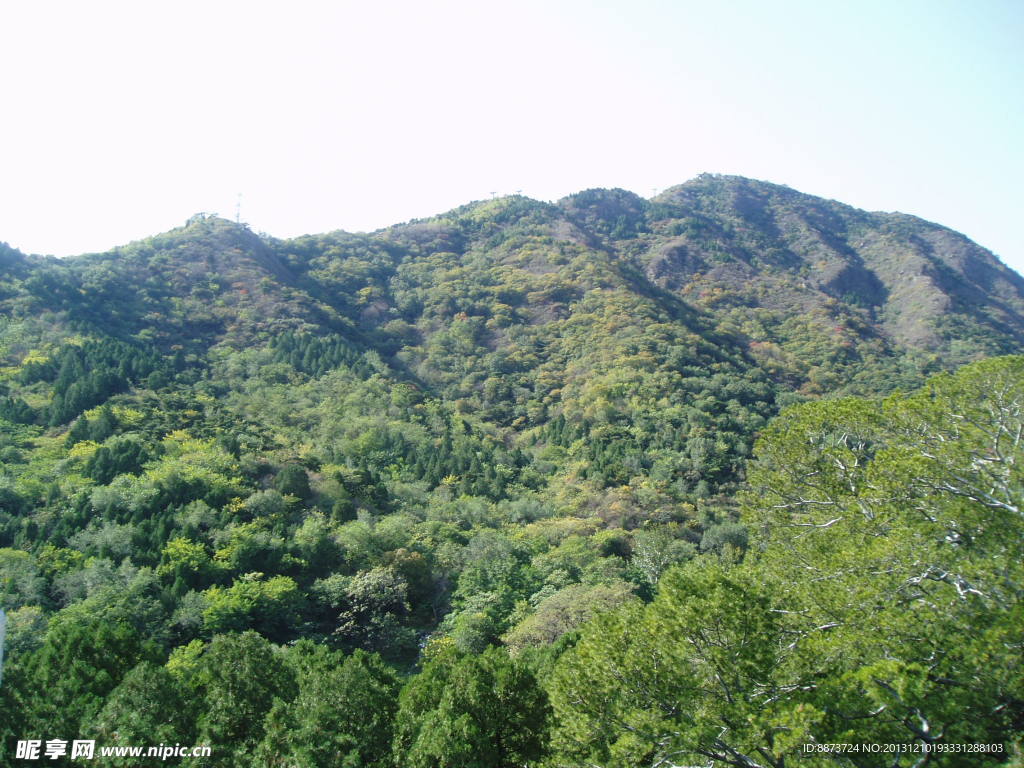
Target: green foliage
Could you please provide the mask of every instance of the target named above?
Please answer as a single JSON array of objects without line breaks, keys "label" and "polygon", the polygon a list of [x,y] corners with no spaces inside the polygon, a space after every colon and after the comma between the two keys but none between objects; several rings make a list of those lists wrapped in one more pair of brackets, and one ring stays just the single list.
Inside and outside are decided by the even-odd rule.
[{"label": "green foliage", "polygon": [[275,337],[270,344],[273,355],[272,359],[277,362],[287,363],[296,370],[315,377],[320,376],[343,365],[347,366],[366,378],[371,374],[372,370],[356,347],[337,334],[318,336],[288,332]]},{"label": "green foliage", "polygon": [[[987,361],[930,380],[925,388],[910,396],[892,396],[881,404],[849,402],[798,408],[765,435],[761,464],[751,481],[765,488],[757,501],[748,501],[750,520],[768,543],[763,560],[784,582],[799,570],[801,578],[781,594],[793,635],[807,638],[798,648],[811,668],[828,668],[831,677],[817,704],[829,726],[891,740],[919,740],[921,727],[955,741],[1002,740],[1020,711],[1017,697],[1021,682],[1019,659],[1007,652],[1020,632],[1020,599],[1024,582],[1021,518],[1017,510],[1024,487],[1018,466],[1024,395],[1024,358],[1014,357]],[[884,716],[862,717],[884,705]],[[887,638],[884,649],[872,641],[880,634]],[[836,626],[826,633],[814,629],[834,622]],[[814,582],[813,593],[802,586]]]},{"label": "green foliage", "polygon": [[256,755],[261,764],[271,765],[283,760],[288,764],[305,768],[383,768],[390,765],[393,722],[398,705],[399,681],[396,675],[376,657],[358,650],[348,657],[325,653],[322,646],[307,652],[303,646],[297,646],[288,653],[290,658],[301,654],[297,696],[290,704],[279,698],[268,715],[266,726],[267,734]]},{"label": "green foliage", "polygon": [[595,617],[598,613],[611,611],[636,600],[631,586],[623,581],[590,586],[581,584],[574,584],[566,587],[540,601],[535,612],[520,622],[502,638],[512,653],[528,647],[537,647],[552,644],[567,633],[579,627]]},{"label": "green foliage", "polygon": [[100,484],[108,484],[120,474],[139,474],[150,456],[144,445],[137,439],[123,437],[100,447],[89,457],[83,469],[83,473]]},{"label": "green foliage", "polygon": [[[1021,724],[1020,597],[1019,359],[989,361],[934,379],[913,395],[888,395],[984,355],[1017,351],[1024,336],[1024,283],[984,251],[950,231],[907,217],[864,213],[773,185],[707,175],[646,201],[621,190],[589,190],[554,204],[507,196],[367,235],[334,233],[279,242],[212,215],[109,253],[52,261],[0,248],[0,585],[9,626],[0,736],[89,728],[118,743],[209,739],[223,765],[524,764],[692,764],[871,763],[868,758],[795,756],[801,741],[1004,741]],[[398,684],[405,685],[395,730]]]},{"label": "green foliage", "polygon": [[254,629],[269,638],[281,640],[291,635],[301,613],[304,599],[294,580],[286,576],[275,576],[263,580],[262,574],[252,573],[241,577],[227,588],[214,586],[202,593],[208,605],[203,613],[203,623],[207,632],[214,634]]},{"label": "green foliage", "polygon": [[[625,608],[586,624],[578,642],[561,656],[549,681],[559,725],[555,743],[567,762],[606,765],[695,764],[702,761],[780,766],[797,757],[813,764],[873,765],[871,755],[805,755],[803,744],[851,742],[906,745],[894,765],[912,764],[922,749],[953,743],[1001,744],[1007,752],[1021,718],[1022,671],[1020,661],[1022,587],[1020,437],[1024,427],[1024,357],[985,361],[933,379],[921,391],[876,402],[853,399],[805,404],[787,411],[763,434],[744,503],[745,520],[758,539],[741,564],[704,558],[666,573],[650,606]],[[937,752],[931,757],[939,765],[959,765],[956,753]],[[720,526],[709,528],[704,537],[731,544]],[[978,754],[973,764],[998,764],[1002,755]]]},{"label": "green foliage", "polygon": [[[751,761],[772,750],[772,733],[757,722],[765,704],[777,692],[765,687],[778,661],[779,632],[776,617],[770,612],[767,591],[748,576],[712,564],[696,564],[670,572],[660,585],[657,599],[647,607],[629,607],[589,623],[578,643],[559,660],[550,686],[560,725],[555,742],[574,761],[620,766],[652,765],[664,760],[677,765],[709,758],[724,761],[746,755]],[[727,743],[718,735],[724,728],[729,731]]]},{"label": "green foliage", "polygon": [[221,766],[236,766],[239,760],[252,759],[263,736],[263,721],[277,699],[291,701],[296,693],[295,673],[286,664],[280,653],[270,643],[252,631],[235,635],[225,635],[214,638],[197,663],[192,684],[194,689],[202,698],[202,713],[198,722],[198,742],[219,746],[212,757],[206,760],[206,764]]},{"label": "green foliage", "polygon": [[415,632],[404,623],[410,609],[408,601],[408,582],[392,568],[378,567],[358,574],[346,583],[343,594],[336,604],[339,608],[336,627],[333,631],[335,638],[346,647],[361,648],[400,657],[415,644]]},{"label": "green foliage", "polygon": [[17,722],[20,732],[41,732],[82,733],[95,718],[107,698],[131,669],[142,660],[156,661],[157,649],[125,623],[118,623],[70,615],[51,622],[40,647],[24,656],[5,659],[4,687],[12,687],[11,696],[4,701],[3,720],[7,729]]},{"label": "green foliage", "polygon": [[160,369],[163,364],[156,352],[113,340],[102,340],[64,346],[54,357],[42,362],[33,362],[21,368],[18,378],[21,384],[31,384],[38,381],[52,382],[52,401],[45,420],[52,426],[66,423],[86,409],[102,403],[112,395],[125,390],[132,383],[141,381]]},{"label": "green foliage", "polygon": [[284,496],[293,496],[303,499],[308,498],[311,492],[306,472],[300,465],[290,464],[282,468],[275,479],[275,488]]},{"label": "green foliage", "polygon": [[402,690],[395,734],[394,757],[396,763],[417,768],[497,768],[539,760],[543,755],[550,711],[545,694],[528,668],[497,647],[479,654],[459,658],[452,650],[443,651],[425,666],[423,672]]},{"label": "green foliage", "polygon": [[[182,685],[163,667],[144,661],[129,672],[107,698],[105,704],[83,733],[106,746],[135,746],[143,744],[183,744],[192,742],[196,736],[193,728],[196,702],[190,698]],[[157,764],[159,760],[151,757],[149,763],[143,763],[137,758],[113,758],[111,765]]]},{"label": "green foliage", "polygon": [[6,610],[32,605],[39,606],[45,602],[45,581],[40,574],[34,558],[27,552],[11,549],[0,549],[0,602]]},{"label": "green foliage", "polygon": [[190,589],[202,589],[214,578],[218,575],[218,569],[212,561],[206,548],[200,543],[181,537],[170,540],[162,551],[160,564],[156,572],[167,582],[174,584],[181,582]]}]

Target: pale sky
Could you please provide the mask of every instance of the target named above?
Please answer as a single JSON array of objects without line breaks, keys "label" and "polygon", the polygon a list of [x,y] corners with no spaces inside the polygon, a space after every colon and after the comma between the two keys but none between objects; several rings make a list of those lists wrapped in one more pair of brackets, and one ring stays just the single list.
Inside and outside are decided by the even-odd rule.
[{"label": "pale sky", "polygon": [[0,1],[0,239],[26,252],[62,255],[102,250],[172,228],[200,210],[232,218],[241,192],[241,218],[255,230],[281,237],[334,230],[363,231],[439,213],[469,201],[517,192],[548,201],[591,187],[624,187],[646,196],[705,172],[738,174],[779,183],[870,210],[900,210],[958,229],[1023,272],[1024,80],[1024,4],[1021,0],[760,0],[649,0],[473,2],[143,2]]}]

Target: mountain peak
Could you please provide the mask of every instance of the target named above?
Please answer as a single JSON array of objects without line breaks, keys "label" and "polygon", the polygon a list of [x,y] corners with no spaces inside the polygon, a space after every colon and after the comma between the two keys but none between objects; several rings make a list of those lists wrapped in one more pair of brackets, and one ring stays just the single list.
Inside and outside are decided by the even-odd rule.
[{"label": "mountain peak", "polygon": [[[502,294],[508,322],[538,323],[571,315],[595,289],[612,289],[662,303],[670,313],[706,318],[754,352],[779,347],[793,357],[784,365],[795,382],[835,359],[867,354],[891,355],[906,350],[935,355],[947,365],[1016,348],[1024,339],[1024,280],[967,238],[946,228],[903,214],[871,213],[775,184],[737,176],[704,174],[646,200],[624,189],[587,189],[551,204],[516,195],[477,201],[434,217],[364,234],[329,233],[286,240],[263,239],[244,225],[210,214],[196,214],[179,228],[111,251],[63,260],[60,268],[76,286],[59,295],[89,295],[107,314],[111,328],[142,330],[155,315],[174,317],[155,333],[168,341],[176,334],[241,344],[287,329],[341,329],[367,339],[376,335],[389,355],[408,343],[424,297],[440,287],[398,288],[421,281],[456,257],[459,268],[497,285],[514,273],[523,288]],[[468,317],[487,304],[479,298],[441,301],[438,306],[459,306]],[[1,256],[26,274],[44,266],[12,252]],[[432,321],[428,336],[453,319],[443,312]],[[794,344],[794,327],[805,326],[808,343]],[[40,289],[39,301],[58,294]],[[95,306],[87,314],[102,318]],[[430,266],[415,266],[426,256]]]}]

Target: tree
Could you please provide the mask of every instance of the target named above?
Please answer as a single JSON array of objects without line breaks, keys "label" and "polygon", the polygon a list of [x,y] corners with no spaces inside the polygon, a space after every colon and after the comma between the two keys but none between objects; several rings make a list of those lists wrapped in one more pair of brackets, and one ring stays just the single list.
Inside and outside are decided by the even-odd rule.
[{"label": "tree", "polygon": [[304,500],[310,497],[311,493],[307,472],[300,464],[287,464],[281,470],[275,479],[275,489],[285,496],[294,496]]},{"label": "tree", "polygon": [[639,530],[634,536],[634,543],[631,564],[649,584],[656,585],[664,572],[672,565],[693,557],[696,551],[694,546],[687,541],[675,538],[667,527],[659,527],[648,530]]},{"label": "tree", "polygon": [[293,702],[277,701],[267,718],[267,734],[256,756],[261,765],[272,764],[276,759],[296,768],[383,768],[390,765],[393,722],[398,704],[399,683],[395,674],[375,655],[358,650],[348,657],[324,648],[301,643],[289,651],[289,656],[302,655],[306,658],[291,662],[301,670],[298,678],[299,694]]},{"label": "tree", "polygon": [[812,403],[789,410],[764,433],[750,483],[758,490],[745,501],[747,523],[760,534],[763,550],[759,567],[775,575],[780,585],[778,610],[793,641],[792,662],[823,677],[803,698],[821,714],[815,737],[823,741],[852,729],[863,739],[914,744],[1005,741],[1024,719],[1024,680],[1018,648],[1024,639],[1024,515],[1024,356],[984,361],[934,378],[912,396],[893,395],[881,403],[857,400]]},{"label": "tree", "polygon": [[[142,660],[156,661],[158,651],[153,644],[143,640],[136,631],[126,624],[101,620],[86,621],[79,615],[68,613],[51,621],[42,646],[22,662],[26,692],[35,690],[38,694],[25,697],[30,705],[20,715],[25,728],[50,733],[80,733],[94,719],[110,692],[116,688],[126,673]],[[4,686],[9,685],[5,675]]]},{"label": "tree", "polygon": [[492,647],[481,654],[460,657],[453,647],[444,649],[427,664],[421,674],[409,682],[401,695],[394,747],[394,758],[398,764],[416,768],[510,768],[541,759],[544,753],[550,713],[546,694],[526,665],[510,658],[504,649]]},{"label": "tree", "polygon": [[[802,744],[851,742],[900,745],[887,764],[909,767],[927,754],[930,765],[960,765],[957,753],[925,750],[955,743],[1000,744],[1007,752],[1024,719],[1024,677],[1019,649],[1024,642],[1024,472],[1024,357],[987,361],[932,379],[922,391],[877,402],[853,399],[810,403],[788,410],[764,432],[750,476],[752,490],[743,501],[744,520],[755,540],[742,564],[697,560],[663,575],[653,604],[616,611],[586,626],[578,643],[560,658],[550,685],[559,723],[555,742],[564,762],[616,766],[703,764],[779,768],[796,758],[809,765],[875,766],[879,758],[871,753],[803,754]],[[1002,753],[972,755],[973,766],[1001,762]]]},{"label": "tree", "polygon": [[275,576],[265,580],[260,573],[243,575],[228,588],[212,587],[203,593],[208,602],[203,614],[204,627],[211,633],[215,633],[255,629],[274,640],[282,640],[293,633],[304,604],[303,596],[294,580],[286,576]]},{"label": "tree", "polygon": [[767,705],[785,689],[774,681],[781,645],[777,617],[770,610],[768,590],[749,574],[719,563],[694,562],[663,575],[656,600],[648,606],[631,605],[586,624],[579,642],[558,660],[550,685],[558,722],[554,742],[562,758],[573,764],[620,766],[663,766],[713,763],[740,766],[784,765],[774,759],[776,733],[761,721]]},{"label": "tree", "polygon": [[568,586],[544,599],[538,604],[535,612],[520,622],[502,638],[513,653],[531,646],[541,646],[553,643],[566,633],[578,627],[601,612],[612,610],[637,599],[632,590],[632,585],[620,581],[607,584],[590,585],[576,584]]},{"label": "tree", "polygon": [[251,763],[253,754],[263,735],[263,723],[276,698],[290,702],[296,694],[294,672],[286,666],[279,651],[266,640],[251,631],[240,634],[215,637],[200,659],[195,679],[202,697],[203,711],[199,720],[199,742],[217,746],[212,758],[203,758],[202,765],[235,766],[242,761]]},{"label": "tree", "polygon": [[391,567],[377,567],[354,576],[345,587],[334,635],[347,647],[376,651],[389,655],[402,656],[415,646],[415,633],[403,624],[410,610],[408,599],[408,585],[405,579]]},{"label": "tree", "polygon": [[190,589],[201,589],[209,585],[210,581],[218,574],[205,547],[201,544],[186,538],[179,537],[171,540],[164,546],[157,572],[165,581],[173,584],[179,580]]},{"label": "tree", "polygon": [[[166,743],[191,743],[194,739],[195,702],[189,698],[180,683],[163,667],[147,662],[142,662],[129,672],[106,700],[105,704],[87,730],[90,737],[94,736],[105,744],[132,745]],[[135,765],[138,758],[129,758],[119,762],[126,765]]]},{"label": "tree", "polygon": [[40,574],[35,559],[27,552],[3,547],[0,551],[0,601],[7,610],[30,605],[42,605],[44,601],[44,591],[46,583]]}]

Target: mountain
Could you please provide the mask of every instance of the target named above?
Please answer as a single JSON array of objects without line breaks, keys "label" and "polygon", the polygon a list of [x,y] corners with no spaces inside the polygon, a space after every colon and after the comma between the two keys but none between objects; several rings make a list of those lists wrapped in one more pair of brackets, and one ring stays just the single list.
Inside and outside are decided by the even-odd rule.
[{"label": "mountain", "polygon": [[[34,274],[26,287],[36,309],[58,310],[57,302],[69,302],[67,317],[122,336],[149,329],[165,344],[197,341],[245,345],[287,328],[373,333],[375,343],[391,350],[406,340],[385,327],[391,321],[422,324],[423,312],[408,303],[408,292],[434,290],[448,272],[438,259],[457,257],[461,277],[522,286],[504,305],[513,311],[508,327],[554,319],[590,290],[602,288],[626,290],[660,307],[700,315],[702,332],[714,328],[730,334],[764,365],[787,367],[772,359],[780,345],[794,383],[830,357],[834,365],[850,345],[882,355],[928,353],[947,366],[1019,346],[1024,326],[1024,281],[988,252],[952,230],[901,214],[869,213],[771,184],[741,178],[705,175],[646,200],[624,190],[587,190],[551,205],[516,196],[472,204],[431,219],[395,226],[366,236],[335,233],[286,241],[257,237],[244,226],[200,215],[180,229],[103,254],[36,263],[8,248],[4,253],[6,275]],[[488,318],[493,307],[463,296],[453,287],[452,302],[467,303],[469,317]],[[802,349],[792,338],[801,322],[816,335],[820,350]],[[173,324],[152,328],[157,317]]]},{"label": "mountain", "polygon": [[[29,257],[5,247],[0,302],[8,416],[60,428],[115,393],[151,391],[194,391],[201,380],[218,382],[234,360],[278,361],[296,376],[318,378],[345,359],[367,377],[375,375],[462,414],[507,448],[587,438],[576,473],[607,489],[654,470],[658,445],[700,458],[670,461],[669,485],[689,499],[735,483],[757,427],[785,403],[809,397],[880,393],[917,386],[928,373],[1020,349],[1024,336],[1024,280],[983,249],[949,229],[900,214],[869,213],[772,184],[736,177],[705,175],[646,200],[624,190],[587,190],[551,204],[516,196],[473,203],[436,217],[360,235],[338,232],[286,240],[258,236],[243,225],[200,214],[176,230],[104,253],[59,260]],[[245,414],[256,430],[283,431],[246,403],[225,420]],[[466,468],[441,466],[429,474],[433,486],[450,474],[472,487]],[[89,374],[77,384],[63,365]],[[122,345],[115,353],[97,352],[107,342]],[[217,392],[217,409],[232,400]]]},{"label": "mountain", "polygon": [[[689,295],[721,285],[739,294],[747,304],[784,311],[829,305],[828,299],[868,310],[868,319],[878,331],[904,348],[949,348],[954,339],[980,335],[997,350],[1020,343],[1022,279],[988,252],[954,231],[905,215],[868,213],[776,186],[737,178],[703,178],[663,193],[654,203],[669,206],[675,218],[668,227],[680,232],[679,239],[665,243],[647,268],[657,270],[665,260],[691,259],[692,267],[672,270],[662,279],[677,280],[680,271],[688,275],[689,284],[683,288]],[[771,300],[757,299],[756,293],[772,295]],[[759,283],[754,292],[746,286]]]},{"label": "mountain", "polygon": [[[8,616],[9,678],[0,691],[0,737],[17,739],[23,710],[39,733],[121,733],[128,743],[152,743],[155,732],[126,724],[161,690],[160,704],[194,698],[153,721],[182,723],[163,741],[226,743],[222,765],[273,763],[255,744],[299,729],[275,698],[316,710],[323,674],[352,675],[330,691],[382,691],[374,707],[393,713],[398,680],[423,661],[433,670],[405,704],[419,706],[461,674],[498,681],[509,657],[479,652],[496,643],[528,658],[541,678],[595,614],[657,604],[661,576],[679,563],[734,563],[764,533],[737,515],[759,435],[775,435],[776,469],[793,455],[817,478],[820,455],[854,458],[857,469],[919,437],[910,417],[929,408],[893,392],[960,392],[941,374],[982,359],[1020,351],[1024,342],[1024,281],[991,254],[949,229],[904,215],[866,212],[774,185],[736,177],[702,176],[647,200],[622,190],[587,190],[550,204],[515,196],[475,202],[434,217],[361,234],[338,232],[281,240],[214,216],[197,215],[180,228],[103,253],[54,260],[0,246],[0,593]],[[217,690],[238,656],[268,678],[248,724],[232,724]],[[528,676],[522,679],[524,734],[548,715]],[[878,497],[858,498],[860,484],[839,486],[853,511],[911,484],[893,476]],[[66,667],[70,647],[87,648],[90,667]],[[902,413],[899,429],[871,421],[882,411]],[[31,685],[52,685],[53,697],[30,701]],[[851,413],[862,440],[838,428]]]}]

